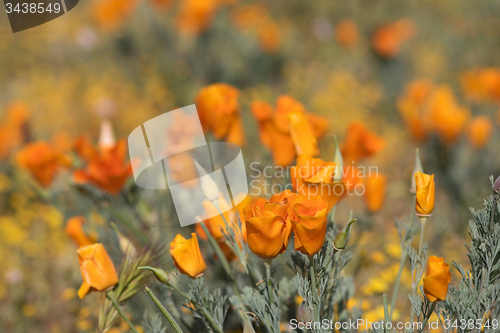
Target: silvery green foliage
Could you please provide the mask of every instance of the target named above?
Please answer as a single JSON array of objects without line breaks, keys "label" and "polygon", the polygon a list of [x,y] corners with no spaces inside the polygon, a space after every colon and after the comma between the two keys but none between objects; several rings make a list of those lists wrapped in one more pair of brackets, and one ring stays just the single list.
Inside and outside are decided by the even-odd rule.
[{"label": "silvery green foliage", "polygon": [[[197,305],[194,310],[196,317],[205,321],[207,320],[205,313],[209,313],[213,319],[214,324],[222,331],[225,317],[229,308],[229,304],[227,296],[222,294],[221,289],[216,289],[210,292],[209,289],[204,286],[204,280],[202,277],[194,279],[190,286],[189,292],[189,296],[191,300],[195,301]],[[206,327],[211,327],[211,323],[206,322]]]},{"label": "silvery green foliage", "polygon": [[231,296],[231,303],[239,309],[245,309],[254,315],[253,319],[260,328],[262,332],[275,333],[280,333],[280,321],[281,313],[278,301],[278,294],[274,291],[274,303],[270,308],[269,303],[269,297],[265,282],[261,282],[256,288],[245,287],[241,296],[241,299],[236,296]]},{"label": "silvery green foliage", "polygon": [[163,327],[162,318],[160,314],[156,313],[154,313],[150,316],[148,316],[147,311],[145,311],[143,316],[142,327],[144,329],[144,333],[167,333],[167,328]]},{"label": "silvery green foliage", "polygon": [[[469,222],[469,235],[471,239],[470,245],[466,245],[469,260],[471,268],[466,271],[461,264],[453,262],[453,266],[457,269],[462,278],[456,287],[450,287],[447,299],[438,305],[438,313],[453,323],[456,319],[458,326],[464,321],[482,319],[483,323],[489,322],[491,325],[492,319],[500,319],[500,307],[498,301],[500,290],[500,283],[498,278],[500,274],[500,217],[498,211],[498,193],[495,193],[484,201],[484,208],[480,210],[471,209],[472,218]],[[481,332],[479,328],[464,328],[459,327],[454,329],[460,332]],[[483,332],[498,332],[500,328],[486,327]],[[493,178],[490,179],[493,186]]]},{"label": "silvery green foliage", "polygon": [[[294,280],[295,287],[298,293],[306,302],[308,308],[312,311],[314,305],[317,305],[320,310],[320,321],[325,319],[341,321],[355,320],[359,318],[361,314],[360,310],[355,308],[352,312],[346,309],[347,302],[354,294],[354,285],[352,279],[344,277],[341,272],[353,257],[349,251],[339,251],[335,250],[332,244],[337,234],[340,229],[333,223],[329,223],[324,244],[322,248],[314,257],[314,271],[316,275],[316,280],[319,293],[312,290],[311,285],[309,265],[309,258],[297,252],[291,255],[292,262],[288,264],[296,273]],[[327,332],[328,330],[321,328],[313,328],[312,332]],[[348,329],[342,332],[350,332]]]}]

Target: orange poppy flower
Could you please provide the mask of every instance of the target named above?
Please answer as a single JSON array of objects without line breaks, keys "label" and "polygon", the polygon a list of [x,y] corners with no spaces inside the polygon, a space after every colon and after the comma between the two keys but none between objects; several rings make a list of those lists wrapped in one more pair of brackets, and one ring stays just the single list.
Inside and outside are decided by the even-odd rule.
[{"label": "orange poppy flower", "polygon": [[22,147],[24,148],[17,153],[17,163],[22,167],[28,170],[42,186],[47,187],[51,185],[54,178],[62,168],[71,166],[71,160],[67,157],[58,152],[50,145],[46,142],[42,141],[38,141]]},{"label": "orange poppy flower", "polygon": [[343,47],[347,49],[354,47],[359,41],[359,37],[358,30],[357,26],[354,21],[347,19],[339,21],[336,25],[334,29],[336,39],[339,44]]},{"label": "orange poppy flower", "polygon": [[217,0],[181,0],[179,11],[176,16],[176,23],[177,27],[182,33],[191,34],[197,34],[207,29],[211,24],[219,5]]},{"label": "orange poppy flower", "polygon": [[97,243],[92,245],[81,247],[77,250],[81,273],[83,278],[83,282],[78,292],[79,297],[82,299],[92,291],[106,291],[113,288],[119,281],[114,265],[109,256],[106,250],[102,244]]},{"label": "orange poppy flower", "polygon": [[83,225],[86,221],[83,216],[76,216],[71,218],[67,221],[65,229],[65,233],[70,237],[75,244],[79,247],[87,246],[95,243],[95,239],[87,235],[83,228]]},{"label": "orange poppy flower", "polygon": [[399,98],[397,102],[397,107],[399,112],[403,118],[407,129],[409,133],[416,141],[421,142],[427,139],[429,132],[431,128],[428,114],[427,113],[426,104],[433,88],[432,83],[426,80],[418,80],[408,84],[405,90],[405,95]]},{"label": "orange poppy flower", "polygon": [[297,165],[289,170],[292,184],[297,193],[303,196],[310,197],[318,195],[322,196],[328,203],[328,210],[329,212],[344,193],[345,182],[335,182],[334,179],[336,164],[332,162],[326,162],[318,158],[313,158],[307,155],[300,155],[297,159]]},{"label": "orange poppy flower", "polygon": [[181,273],[186,275],[192,278],[196,278],[203,274],[207,267],[201,253],[197,237],[195,233],[192,233],[192,239],[185,239],[182,235],[178,234],[170,245],[170,251],[175,265]]},{"label": "orange poppy flower", "polygon": [[6,115],[4,122],[0,124],[0,159],[4,159],[8,157],[12,151],[26,141],[28,132],[26,127],[29,114],[27,105],[21,102],[16,101],[11,103],[7,106]]},{"label": "orange poppy flower", "polygon": [[428,262],[426,277],[423,280],[423,284],[424,292],[426,296],[430,302],[439,302],[445,300],[448,292],[448,286],[451,281],[451,275],[449,271],[449,266],[445,263],[443,258],[438,257],[434,256],[430,256]]},{"label": "orange poppy flower", "polygon": [[464,94],[469,98],[474,100],[499,101],[500,99],[500,68],[483,68],[485,69],[474,70],[463,73],[460,80]]},{"label": "orange poppy flower", "polygon": [[416,213],[422,215],[430,215],[434,209],[435,201],[435,190],[434,175],[430,175],[423,173],[419,171],[414,175],[416,183]]},{"label": "orange poppy flower", "polygon": [[130,162],[125,162],[126,154],[126,143],[123,139],[118,141],[113,147],[102,149],[99,151],[95,150],[86,138],[80,138],[77,142],[75,150],[86,163],[85,169],[76,170],[73,175],[73,179],[75,183],[82,184],[89,183],[97,187],[103,191],[114,195],[119,193],[128,179],[132,174],[132,170]]},{"label": "orange poppy flower", "polygon": [[328,209],[328,203],[321,195],[307,197],[303,196],[297,197],[291,204],[291,219],[294,232],[294,245],[295,249],[306,255],[310,256],[316,254],[322,247],[324,243],[326,233]]},{"label": "orange poppy flower", "polygon": [[102,27],[106,29],[112,30],[118,28],[127,18],[131,16],[137,5],[138,1],[136,0],[101,0],[101,1],[94,3],[93,12],[94,17],[98,24]]},{"label": "orange poppy flower", "polygon": [[372,37],[372,45],[374,49],[381,57],[388,58],[393,58],[398,54],[403,43],[415,35],[415,27],[412,21],[407,19],[402,19],[395,22],[382,26],[376,30]]},{"label": "orange poppy flower", "polygon": [[254,101],[251,106],[252,112],[259,125],[259,134],[261,142],[266,148],[270,149],[273,155],[274,163],[279,166],[287,166],[293,163],[294,158],[299,154],[307,154],[314,156],[319,154],[316,140],[318,139],[326,132],[328,125],[326,118],[307,113],[304,106],[299,102],[288,96],[278,96],[275,113],[273,108],[269,103],[261,101]]},{"label": "orange poppy flower", "polygon": [[387,185],[387,177],[380,173],[375,176],[368,177],[365,186],[365,194],[364,196],[367,207],[370,212],[376,212],[380,210],[383,206],[386,193]]},{"label": "orange poppy flower", "polygon": [[259,26],[258,31],[259,43],[263,51],[267,53],[272,53],[276,52],[279,48],[281,44],[281,33],[279,27],[277,23],[269,19],[263,25]]},{"label": "orange poppy flower", "polygon": [[479,149],[484,148],[488,143],[492,135],[493,129],[493,125],[491,120],[486,116],[476,116],[469,124],[467,133],[469,141],[474,148]]},{"label": "orange poppy flower", "polygon": [[364,158],[370,157],[382,149],[385,145],[385,140],[379,137],[374,133],[368,130],[368,129],[364,123],[358,121],[354,121],[349,125],[347,134],[341,146],[341,151],[345,162],[349,163],[351,161],[354,163]]},{"label": "orange poppy flower", "polygon": [[245,138],[243,126],[239,112],[239,106],[238,104],[239,90],[232,86],[224,83],[216,83],[201,89],[195,99],[197,108],[202,126],[205,132],[211,131],[217,139],[226,139],[227,142],[235,143],[239,146],[243,146],[245,142]]},{"label": "orange poppy flower", "polygon": [[273,259],[279,254],[285,252],[291,233],[292,227],[288,217],[289,199],[292,195],[290,191],[283,194],[275,195],[268,202],[262,198],[258,198],[253,206],[244,209],[247,233],[247,241],[250,248],[255,254],[264,259]]}]

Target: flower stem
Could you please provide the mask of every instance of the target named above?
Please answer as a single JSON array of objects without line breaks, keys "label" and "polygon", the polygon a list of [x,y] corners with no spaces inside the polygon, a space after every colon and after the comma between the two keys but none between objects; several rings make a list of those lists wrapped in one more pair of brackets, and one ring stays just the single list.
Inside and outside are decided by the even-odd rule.
[{"label": "flower stem", "polygon": [[423,323],[422,328],[419,332],[423,332],[427,323],[430,318],[430,317],[434,311],[435,308],[437,304],[437,302],[433,302],[432,304],[429,312],[425,318]]},{"label": "flower stem", "polygon": [[[384,292],[383,297],[384,311],[384,315],[385,325],[387,325],[387,324],[390,320],[389,310],[388,305],[387,294],[385,293]],[[387,330],[385,329],[383,330],[387,332]]]},{"label": "flower stem", "polygon": [[266,272],[267,286],[269,297],[270,306],[271,308],[274,303],[274,296],[272,283],[271,274],[271,267],[272,259],[268,260],[264,260],[264,261]]},{"label": "flower stem", "polygon": [[314,298],[313,300],[313,312],[314,320],[318,322],[320,321],[319,318],[319,314],[318,303],[314,299],[318,299],[319,302],[319,297],[317,289],[316,278],[316,276],[314,268],[314,261],[313,256],[309,256],[310,270],[311,286],[313,293]]},{"label": "flower stem", "polygon": [[425,226],[428,218],[423,216],[421,217],[420,218],[421,228],[420,239],[419,251],[418,253],[420,257],[422,249],[424,234]]},{"label": "flower stem", "polygon": [[240,291],[238,286],[236,283],[233,273],[229,264],[220,247],[217,242],[210,233],[204,222],[200,222],[200,224],[204,231],[211,245],[216,253],[224,268],[224,269],[231,280],[232,281],[234,290],[238,297],[240,297]]},{"label": "flower stem", "polygon": [[145,290],[159,309],[170,324],[174,330],[174,331],[178,333],[182,333],[182,331],[171,315],[165,308],[153,293],[150,288],[146,286]]},{"label": "flower stem", "polygon": [[400,285],[401,278],[405,263],[407,252],[406,254],[406,249],[403,249],[401,257],[400,265],[393,292],[390,305],[389,320],[392,320],[393,313]]},{"label": "flower stem", "polygon": [[489,226],[490,232],[493,232],[494,220],[495,213],[497,208],[497,203],[499,196],[498,194],[495,194],[493,198],[492,207],[491,206],[490,217],[490,221]]},{"label": "flower stem", "polygon": [[111,301],[117,311],[123,319],[129,326],[134,333],[138,333],[137,329],[135,327],[126,316],[125,314],[120,307],[118,303],[114,297],[111,293],[111,291],[110,291],[106,293],[106,297]]}]

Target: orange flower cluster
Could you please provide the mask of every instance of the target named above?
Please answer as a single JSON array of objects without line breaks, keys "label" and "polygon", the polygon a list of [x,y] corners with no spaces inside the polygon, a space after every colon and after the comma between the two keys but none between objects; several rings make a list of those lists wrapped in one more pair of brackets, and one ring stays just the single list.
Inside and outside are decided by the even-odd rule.
[{"label": "orange flower cluster", "polygon": [[462,74],[460,79],[463,92],[469,98],[478,101],[483,100],[500,102],[500,68],[485,68],[481,69],[468,71]]},{"label": "orange flower cluster", "polygon": [[217,139],[224,139],[228,142],[234,143],[240,146],[244,145],[245,141],[244,129],[239,111],[239,106],[238,102],[239,92],[235,87],[224,83],[216,83],[203,88],[199,92],[195,99],[196,104],[202,126],[205,131],[211,131]]},{"label": "orange flower cluster", "polygon": [[358,44],[359,40],[359,35],[357,26],[354,21],[347,19],[339,21],[336,25],[334,29],[335,37],[338,43],[343,47],[347,49],[353,48],[354,46]]},{"label": "orange flower cluster", "polygon": [[79,184],[89,183],[110,194],[118,194],[121,190],[128,179],[132,174],[132,170],[130,162],[125,161],[127,153],[125,140],[120,140],[115,144],[108,146],[101,146],[99,150],[95,149],[86,138],[81,138],[77,140],[75,149],[77,153],[86,163],[85,169],[76,170],[73,174],[73,180]]},{"label": "orange flower cluster", "polygon": [[435,86],[431,83],[427,81],[416,81],[409,84],[406,89],[405,95],[399,98],[397,104],[398,109],[404,120],[410,134],[415,140],[420,141],[426,140],[431,132],[437,133],[446,144],[453,144],[464,130],[470,113],[468,109],[459,105],[453,92],[450,87],[443,85]]},{"label": "orange flower cluster", "polygon": [[286,95],[281,95],[276,102],[276,108],[273,112],[273,108],[269,103],[262,101],[254,101],[251,106],[252,114],[258,122],[260,140],[265,147],[271,150],[275,164],[279,166],[287,166],[293,163],[294,158],[298,155],[304,154],[311,156],[317,156],[319,152],[317,145],[317,140],[326,132],[328,125],[326,118],[322,117],[306,112],[305,108],[301,103]]},{"label": "orange flower cluster", "polygon": [[281,33],[278,24],[270,17],[269,12],[265,5],[262,3],[255,3],[250,5],[240,7],[235,9],[232,14],[234,23],[236,27],[243,31],[247,31],[254,34],[258,37],[261,48],[268,53],[273,53],[277,51],[281,45]]},{"label": "orange flower cluster", "polygon": [[392,58],[398,55],[399,52],[403,43],[414,36],[416,28],[413,22],[408,19],[401,19],[392,23],[384,25],[376,30],[372,37],[372,45],[375,52],[384,58]]},{"label": "orange flower cluster", "polygon": [[17,163],[22,167],[28,170],[33,176],[43,187],[47,187],[51,185],[53,180],[57,174],[62,168],[69,167],[71,164],[71,160],[58,151],[48,143],[44,141],[36,141],[38,142],[31,143],[23,147],[17,154]]},{"label": "orange flower cluster", "polygon": [[443,258],[438,257],[434,256],[430,256],[428,263],[426,276],[423,280],[423,284],[424,292],[426,296],[430,302],[439,302],[445,300],[448,292],[448,286],[451,281],[451,275],[449,271],[449,266],[445,263]]},{"label": "orange flower cluster", "polygon": [[0,124],[0,159],[4,159],[8,157],[12,150],[21,145],[26,138],[26,126],[29,113],[27,105],[21,102],[12,102],[7,108],[6,113],[6,117],[3,123]]}]

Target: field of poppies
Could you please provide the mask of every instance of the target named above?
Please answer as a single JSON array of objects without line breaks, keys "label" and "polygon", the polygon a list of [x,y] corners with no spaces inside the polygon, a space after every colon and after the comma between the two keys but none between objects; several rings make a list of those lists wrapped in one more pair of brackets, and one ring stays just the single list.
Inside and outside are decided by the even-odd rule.
[{"label": "field of poppies", "polygon": [[[86,0],[60,18],[30,30],[11,34],[6,15],[0,22],[0,263],[0,327],[2,332],[132,332],[136,333],[313,332],[500,332],[500,209],[500,161],[498,157],[500,116],[499,3],[495,1],[364,1],[138,0]],[[161,148],[171,154],[161,164],[169,182],[166,189],[145,190],[133,176],[141,162],[133,158],[127,138],[137,128],[152,118],[195,103],[198,115],[177,111]],[[231,143],[241,148],[249,194],[232,191],[229,199],[216,179],[204,174],[213,166],[198,164],[198,153],[190,149],[196,139],[198,118],[206,141]],[[180,202],[203,222],[181,227]]]}]

